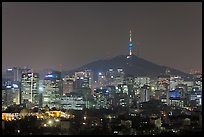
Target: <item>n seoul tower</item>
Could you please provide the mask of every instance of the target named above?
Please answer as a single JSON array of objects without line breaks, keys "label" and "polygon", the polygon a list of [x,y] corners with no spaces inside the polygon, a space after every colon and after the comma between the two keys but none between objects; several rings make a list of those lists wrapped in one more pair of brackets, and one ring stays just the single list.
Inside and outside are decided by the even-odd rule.
[{"label": "n seoul tower", "polygon": [[132,54],[132,34],[130,29],[129,42],[129,56],[133,55]]}]

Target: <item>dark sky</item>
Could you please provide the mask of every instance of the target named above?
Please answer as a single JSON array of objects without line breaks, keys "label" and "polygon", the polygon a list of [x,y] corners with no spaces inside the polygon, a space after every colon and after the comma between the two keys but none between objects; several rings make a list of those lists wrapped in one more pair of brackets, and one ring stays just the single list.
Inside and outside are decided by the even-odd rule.
[{"label": "dark sky", "polygon": [[69,70],[99,59],[104,59],[114,57],[123,54],[128,54],[129,31],[131,28],[133,35],[133,52],[136,52],[136,43],[139,43],[139,56],[145,59],[161,65],[165,65],[187,72],[191,69],[202,69],[202,3],[194,2],[196,3],[180,2],[171,3],[167,2],[161,3],[156,2],[152,3],[148,2],[142,3],[138,2],[132,3],[89,3],[91,2],[83,3],[35,3],[29,2],[27,3],[3,2],[2,7],[2,69],[14,66],[23,66],[27,65],[37,71],[48,68],[54,68],[59,69],[59,64],[62,64],[62,70]]}]

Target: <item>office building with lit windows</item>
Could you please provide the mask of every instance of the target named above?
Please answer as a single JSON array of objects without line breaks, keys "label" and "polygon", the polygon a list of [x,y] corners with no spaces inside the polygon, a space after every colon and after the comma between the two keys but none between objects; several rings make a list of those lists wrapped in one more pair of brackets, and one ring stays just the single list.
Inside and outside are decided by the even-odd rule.
[{"label": "office building with lit windows", "polygon": [[20,98],[21,104],[25,105],[27,108],[31,108],[35,106],[38,106],[39,104],[39,75],[38,73],[34,73],[30,72],[31,73],[24,73],[22,74],[21,83],[21,94]]},{"label": "office building with lit windows", "polygon": [[75,86],[76,90],[78,88],[83,88],[85,87],[92,88],[93,84],[93,72],[90,70],[83,70],[85,71],[75,72],[74,79],[75,77]]},{"label": "office building with lit windows", "polygon": [[65,77],[62,79],[63,81],[62,80],[63,84],[63,95],[73,92],[74,86],[74,77],[72,77],[66,76],[68,77]]},{"label": "office building with lit windows", "polygon": [[49,73],[45,76],[43,84],[43,94],[42,98],[43,102],[42,100],[43,107],[47,105],[49,108],[53,108],[54,107],[59,108],[60,106],[60,97],[62,96],[63,92],[62,87],[62,83],[61,72],[55,71],[50,71],[52,72],[47,72]]}]

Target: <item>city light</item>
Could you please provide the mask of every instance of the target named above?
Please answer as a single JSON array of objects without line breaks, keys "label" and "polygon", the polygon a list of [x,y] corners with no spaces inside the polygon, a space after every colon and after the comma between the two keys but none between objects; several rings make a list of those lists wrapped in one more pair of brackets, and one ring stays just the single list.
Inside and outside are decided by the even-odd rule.
[{"label": "city light", "polygon": [[39,87],[39,91],[43,92],[41,91],[43,91],[43,87]]},{"label": "city light", "polygon": [[11,85],[15,88],[18,88],[18,85],[16,84]]},{"label": "city light", "polygon": [[51,78],[54,76],[50,74],[48,75],[46,75],[46,77]]},{"label": "city light", "polygon": [[12,71],[12,69],[7,69],[7,71]]},{"label": "city light", "polygon": [[[199,135],[203,133],[202,116],[202,71],[195,71],[202,68],[200,56],[202,46],[201,35],[202,3],[178,3],[168,4],[163,3],[155,4],[149,3],[145,7],[145,3],[110,3],[87,3],[53,3],[49,4],[3,3],[3,37],[2,91],[2,133],[6,135],[90,135],[192,135]],[[189,67],[193,67],[193,71],[188,73]]]},{"label": "city light", "polygon": [[53,122],[52,120],[49,120],[48,123],[49,124],[51,125]]},{"label": "city light", "polygon": [[11,88],[11,86],[6,86],[6,88]]},{"label": "city light", "polygon": [[61,120],[57,119],[54,121],[58,122]]}]

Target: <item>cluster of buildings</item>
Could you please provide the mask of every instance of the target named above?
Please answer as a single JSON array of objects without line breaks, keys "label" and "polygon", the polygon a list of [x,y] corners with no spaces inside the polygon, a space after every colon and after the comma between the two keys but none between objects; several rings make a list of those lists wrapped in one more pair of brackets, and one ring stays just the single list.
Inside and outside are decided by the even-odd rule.
[{"label": "cluster of buildings", "polygon": [[[44,115],[51,116],[51,112],[58,115],[62,112],[75,113],[77,117],[72,121],[63,121],[69,123],[69,124],[61,122],[59,127],[63,127],[71,129],[66,131],[66,134],[102,133],[106,134],[131,135],[159,134],[165,131],[167,134],[169,131],[176,132],[186,130],[198,128],[202,127],[202,75],[199,73],[195,73],[193,79],[186,79],[180,76],[171,75],[170,71],[168,69],[165,75],[160,75],[156,77],[140,76],[139,77],[127,75],[122,68],[113,69],[113,68],[99,72],[95,72],[89,69],[78,71],[71,75],[62,76],[61,71],[47,71],[46,74],[39,74],[26,67],[24,68],[14,67],[6,70],[6,77],[2,79],[2,111],[5,112],[2,116],[2,120],[12,119],[12,117],[17,116],[22,113],[24,109],[35,111],[37,107],[37,112],[27,113],[30,114],[37,114],[37,117],[43,117]],[[49,131],[60,132],[52,129],[52,121],[47,121],[47,117],[37,126],[40,127],[43,123],[43,128],[50,127]],[[132,44],[132,34],[130,30],[129,49],[128,60],[133,55]],[[13,111],[8,108],[16,108],[23,108],[20,114],[17,110]],[[13,127],[11,125],[16,123],[8,123],[9,127]],[[20,130],[16,132],[19,134]],[[32,133],[34,131],[28,131]]]},{"label": "cluster of buildings", "polygon": [[34,73],[31,69],[25,68],[18,68],[14,67],[11,69],[7,69],[6,74],[6,78],[2,82],[2,109],[4,109],[11,105],[18,104],[30,109],[36,107],[41,108],[47,106],[50,108],[67,109],[82,110],[85,108],[91,108],[98,109],[102,108],[107,109],[112,109],[120,107],[126,107],[128,108],[133,106],[139,108],[139,103],[147,102],[152,99],[159,100],[163,103],[170,106],[183,108],[186,107],[196,107],[202,105],[202,76],[198,75],[192,80],[186,80],[179,76],[163,75],[156,77],[158,78],[125,76],[123,69],[119,68],[115,70],[111,68],[105,72],[98,72],[97,79],[94,79],[94,72],[91,70],[86,70],[78,72],[71,76],[62,77],[61,72],[57,71],[51,71],[41,78],[40,79],[39,73]]},{"label": "cluster of buildings", "polygon": [[[120,107],[124,107],[128,108],[134,106],[138,107],[140,103],[147,102],[152,99],[160,100],[163,103],[170,106],[179,107],[194,107],[202,105],[202,75],[196,75],[193,80],[186,80],[179,76],[170,75],[168,71],[167,71],[166,75],[162,75],[155,78],[151,78],[146,76],[142,77],[126,76],[124,71],[122,68],[114,69],[110,68],[101,72],[97,73],[87,69],[77,72],[73,75],[63,77],[60,71],[49,71],[45,76],[40,76],[39,73],[35,73],[27,67],[23,68],[14,67],[6,70],[6,78],[2,80],[2,110],[14,104],[20,104],[29,109],[36,107],[41,108],[47,106],[50,108],[67,109],[81,110],[85,108],[91,108],[98,109],[102,108],[107,109],[112,109]],[[132,33],[130,29],[129,40],[129,52],[127,59],[133,55],[132,44]]]}]

